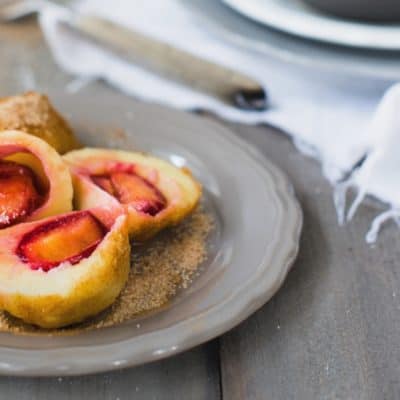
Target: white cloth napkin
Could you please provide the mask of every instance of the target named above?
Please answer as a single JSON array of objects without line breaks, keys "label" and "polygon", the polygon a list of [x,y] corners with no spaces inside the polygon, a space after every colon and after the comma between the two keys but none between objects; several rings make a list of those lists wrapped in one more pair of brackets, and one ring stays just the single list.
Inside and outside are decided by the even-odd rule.
[{"label": "white cloth napkin", "polygon": [[[250,124],[267,123],[279,128],[293,137],[294,142],[300,150],[320,160],[325,175],[336,187],[336,200],[340,222],[345,221],[344,204],[344,192],[350,186],[357,187],[359,194],[348,215],[350,219],[365,195],[372,195],[389,204],[389,211],[375,219],[372,230],[366,238],[373,242],[382,222],[399,214],[400,202],[400,181],[393,176],[400,168],[400,137],[400,86],[395,86],[386,94],[378,107],[380,99],[389,85],[384,82],[362,80],[355,77],[345,77],[324,74],[316,70],[311,71],[298,66],[289,65],[227,42],[204,29],[198,19],[186,8],[181,0],[115,0],[111,3],[106,0],[80,0],[73,5],[78,12],[100,15],[155,37],[210,60],[238,69],[258,79],[266,87],[272,102],[271,109],[263,113],[238,110],[207,96],[176,84],[126,62],[107,51],[60,28],[59,20],[65,16],[65,11],[57,7],[50,7],[43,10],[40,20],[43,31],[58,64],[67,71],[85,80],[101,78],[128,94],[150,101],[188,110],[202,108],[211,111],[228,120]],[[353,167],[366,155],[366,159],[359,169],[353,172]],[[81,81],[71,84],[67,89],[75,91]]]}]

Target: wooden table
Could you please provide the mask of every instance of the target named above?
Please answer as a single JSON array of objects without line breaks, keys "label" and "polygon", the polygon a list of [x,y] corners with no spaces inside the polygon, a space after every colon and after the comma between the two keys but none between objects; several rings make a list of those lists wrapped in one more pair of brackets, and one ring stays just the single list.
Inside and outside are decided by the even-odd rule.
[{"label": "wooden table", "polygon": [[[0,400],[90,399],[221,399],[354,399],[359,400],[400,399],[400,244],[400,233],[393,223],[385,228],[377,244],[371,247],[365,243],[363,237],[376,210],[367,206],[361,207],[353,222],[345,227],[338,227],[332,199],[332,190],[322,176],[318,163],[299,154],[285,136],[268,127],[252,127],[230,124],[230,128],[260,149],[289,175],[294,185],[304,211],[305,220],[299,257],[284,286],[272,300],[250,318],[232,331],[213,341],[170,359],[127,370],[97,375],[71,378],[33,379],[0,377]],[[39,90],[45,91],[50,87],[64,87],[72,78],[63,73],[54,63],[33,18],[13,25],[0,25],[0,96],[27,90],[34,83]]]}]

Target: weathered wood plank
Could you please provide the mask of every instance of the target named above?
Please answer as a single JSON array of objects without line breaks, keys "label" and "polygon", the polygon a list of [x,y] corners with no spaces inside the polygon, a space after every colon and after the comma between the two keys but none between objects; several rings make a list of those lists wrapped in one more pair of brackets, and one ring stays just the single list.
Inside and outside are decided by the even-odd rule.
[{"label": "weathered wood plank", "polygon": [[16,399],[21,400],[103,400],[130,399],[173,400],[177,399],[198,400],[215,400],[220,399],[219,386],[217,341],[208,344],[169,359],[135,368],[109,373],[78,377],[42,378],[18,378],[0,377],[0,400]]},{"label": "weathered wood plank", "polygon": [[304,209],[305,220],[300,255],[284,286],[270,302],[243,324],[221,338],[221,356],[223,397],[227,399],[305,399],[400,399],[400,393],[400,251],[400,234],[394,225],[386,228],[376,245],[371,248],[363,241],[369,222],[378,210],[363,205],[352,224],[342,227],[337,225],[330,187],[321,176],[317,163],[298,154],[289,141],[273,133],[267,128],[236,127],[237,132],[251,141],[290,176]]}]

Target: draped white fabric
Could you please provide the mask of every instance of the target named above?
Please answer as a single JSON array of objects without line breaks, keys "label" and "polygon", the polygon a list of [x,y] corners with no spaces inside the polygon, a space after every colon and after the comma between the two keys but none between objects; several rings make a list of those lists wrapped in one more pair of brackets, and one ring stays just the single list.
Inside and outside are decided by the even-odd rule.
[{"label": "draped white fabric", "polygon": [[[209,110],[228,120],[250,124],[267,123],[279,128],[291,136],[300,150],[318,159],[321,163],[325,175],[335,187],[345,176],[347,181],[340,184],[336,192],[339,215],[345,220],[343,192],[346,187],[353,186],[359,190],[359,196],[348,217],[352,216],[365,195],[372,195],[389,204],[390,217],[398,215],[397,209],[400,205],[400,182],[395,175],[400,169],[400,86],[393,85],[381,101],[382,96],[392,83],[367,80],[356,76],[328,75],[324,72],[284,63],[227,42],[206,30],[179,0],[115,0],[111,3],[105,0],[82,0],[75,4],[77,11],[105,16],[127,26],[168,42],[203,57],[240,70],[256,78],[267,88],[271,101],[271,108],[263,113],[238,110],[205,95],[178,85],[128,63],[103,49],[62,28],[58,22],[66,16],[63,9],[56,7],[45,9],[40,18],[42,28],[56,60],[62,68],[81,79],[68,86],[67,90],[78,90],[81,82],[92,79],[101,78],[128,94],[149,101],[156,102],[187,110],[202,108]],[[354,166],[365,157],[365,161],[354,171]],[[381,225],[375,221],[375,232]]]}]

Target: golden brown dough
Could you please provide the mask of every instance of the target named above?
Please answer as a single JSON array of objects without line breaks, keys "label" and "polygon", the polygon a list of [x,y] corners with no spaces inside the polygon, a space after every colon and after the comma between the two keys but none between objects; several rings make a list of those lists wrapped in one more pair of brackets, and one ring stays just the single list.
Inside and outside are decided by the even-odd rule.
[{"label": "golden brown dough", "polygon": [[38,137],[44,140],[57,150],[61,154],[80,147],[79,143],[75,137],[70,127],[60,114],[52,106],[47,96],[34,92],[28,92],[23,94],[0,99],[0,131],[13,129],[20,130]]},{"label": "golden brown dough", "polygon": [[[89,212],[72,212],[33,222],[18,224],[0,231],[0,308],[29,323],[46,328],[57,328],[79,322],[102,311],[113,303],[127,281],[130,265],[130,248],[127,229],[126,217],[117,213],[110,209],[94,209]],[[36,259],[20,252],[21,245],[28,239],[30,243],[26,248],[30,247],[41,234],[45,236],[39,245],[41,256],[50,259],[55,255],[51,248],[59,248],[61,253],[78,238],[72,225],[65,222],[83,213],[98,219],[107,229],[107,233],[87,255],[83,251],[74,261],[72,256],[48,269],[43,265],[35,267]],[[55,233],[59,228],[64,230],[63,235]],[[59,239],[63,243],[58,246]],[[41,226],[46,227],[40,232]],[[90,230],[86,233],[90,236]]]}]

